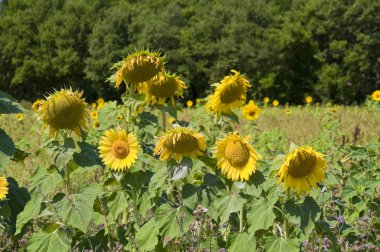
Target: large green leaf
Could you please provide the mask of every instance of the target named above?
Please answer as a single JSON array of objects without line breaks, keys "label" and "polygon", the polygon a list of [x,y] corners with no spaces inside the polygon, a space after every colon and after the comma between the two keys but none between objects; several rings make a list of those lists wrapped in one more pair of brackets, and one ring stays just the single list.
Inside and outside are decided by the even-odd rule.
[{"label": "large green leaf", "polygon": [[273,210],[273,204],[263,198],[258,199],[260,200],[253,200],[250,204],[250,208],[248,211],[247,218],[249,225],[250,223],[249,233],[254,232],[258,230],[263,229],[265,230],[272,226],[276,217],[276,216]]},{"label": "large green leaf", "polygon": [[47,233],[42,230],[34,233],[33,233],[29,241],[29,245],[28,246],[27,251],[32,252],[38,252],[42,251],[47,252],[64,252],[69,251],[70,248],[71,238],[67,236],[67,234],[62,230],[60,229],[56,229],[52,232]]},{"label": "large green leaf", "polygon": [[80,189],[78,193],[66,196],[56,203],[56,207],[59,215],[62,217],[66,224],[70,225],[73,227],[77,228],[83,232],[86,233],[87,228],[92,217],[94,200],[98,196],[102,193],[102,187],[98,184],[94,184],[90,186]]},{"label": "large green leaf", "polygon": [[21,105],[10,95],[2,91],[0,91],[0,114],[12,114],[23,113],[23,109]]},{"label": "large green leaf", "polygon": [[157,237],[159,233],[159,229],[157,223],[154,218],[152,218],[139,229],[136,234],[136,240],[138,244],[141,251],[149,251],[154,249],[158,242],[158,238]]},{"label": "large green leaf", "polygon": [[180,219],[179,212],[180,214],[180,209],[175,209],[171,208],[168,204],[165,204],[161,206],[156,217],[161,232],[159,233],[164,237],[168,237],[172,239],[178,236],[180,232]]},{"label": "large green leaf", "polygon": [[254,236],[250,236],[246,233],[240,233],[242,234],[238,234],[236,238],[231,242],[231,245],[228,251],[233,252],[246,252],[255,251],[256,249],[256,238],[255,240]]},{"label": "large green leaf", "polygon": [[99,111],[98,115],[99,125],[100,125],[99,130],[105,130],[109,128],[118,124],[118,121],[114,119],[117,118],[122,111],[119,110],[117,106],[117,102],[115,101],[111,101],[106,103]]},{"label": "large green leaf", "polygon": [[299,243],[298,240],[292,239],[286,239],[282,237],[279,237],[271,236],[266,239],[265,238],[264,248],[266,252],[280,252],[278,251],[285,252],[296,252],[300,251],[299,247]]},{"label": "large green leaf", "polygon": [[16,235],[21,232],[22,229],[27,222],[28,222],[40,213],[42,200],[43,200],[40,194],[34,193],[36,194],[33,194],[31,199],[29,200],[25,206],[24,210],[19,214],[18,213],[16,224]]},{"label": "large green leaf", "polygon": [[13,141],[1,128],[0,131],[0,170],[6,167],[10,161],[12,156],[13,156],[16,151]]},{"label": "large green leaf", "polygon": [[96,147],[85,142],[78,142],[78,146],[80,147],[81,151],[80,153],[74,153],[73,157],[76,164],[77,164],[82,167],[102,167],[102,164],[97,151]]},{"label": "large green leaf", "polygon": [[221,223],[223,223],[227,222],[231,213],[238,212],[243,206],[243,204],[247,201],[237,195],[228,195],[223,197],[222,197],[215,200],[215,207],[217,211],[221,221]]},{"label": "large green leaf", "polygon": [[48,144],[48,151],[53,157],[55,165],[61,170],[62,169],[73,159],[73,155],[75,151],[76,146],[74,140],[71,138],[66,138],[63,144],[57,141],[53,141],[49,143]]},{"label": "large green leaf", "polygon": [[37,168],[37,169],[31,180],[31,182],[29,186],[30,191],[36,188],[37,187],[39,187],[41,192],[46,194],[50,192],[59,184],[63,181],[62,177],[58,172],[55,166],[51,166],[47,169],[41,167]]},{"label": "large green leaf", "polygon": [[124,191],[120,191],[120,190],[112,193],[110,197],[109,197],[107,201],[107,205],[110,211],[109,213],[115,221],[116,221],[120,213],[124,211],[128,206],[127,196],[126,195]]}]

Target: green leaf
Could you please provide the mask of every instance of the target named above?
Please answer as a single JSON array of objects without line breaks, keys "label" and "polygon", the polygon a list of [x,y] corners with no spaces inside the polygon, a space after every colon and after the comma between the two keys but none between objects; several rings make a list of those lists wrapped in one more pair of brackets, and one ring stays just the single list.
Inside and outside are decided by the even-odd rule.
[{"label": "green leaf", "polygon": [[124,191],[115,191],[117,192],[113,192],[109,198],[107,200],[107,205],[110,211],[109,213],[113,218],[116,221],[120,213],[124,211],[128,206],[128,203],[126,193],[125,195]]},{"label": "green leaf", "polygon": [[94,200],[97,196],[101,194],[102,190],[100,184],[94,184],[89,187],[81,188],[78,193],[66,196],[62,199],[56,203],[56,206],[58,213],[68,225],[77,228],[83,232],[86,233],[87,228],[92,217]]},{"label": "green leaf", "polygon": [[168,237],[172,239],[178,236],[180,232],[180,224],[179,226],[180,219],[179,212],[180,214],[180,209],[173,209],[167,204],[161,205],[159,211],[156,217],[158,221],[159,227],[161,232],[159,233],[164,237]]},{"label": "green leaf", "polygon": [[73,157],[76,164],[77,164],[82,167],[102,167],[102,164],[97,151],[96,147],[85,142],[78,142],[78,146],[80,147],[81,151],[80,153],[74,153]]},{"label": "green leaf", "polygon": [[41,192],[45,194],[47,194],[53,190],[59,184],[63,181],[62,177],[58,172],[55,166],[51,166],[47,169],[39,167],[36,171],[31,180],[31,182],[29,188],[30,191],[36,188],[37,187],[39,187]]},{"label": "green leaf", "polygon": [[10,220],[12,227],[12,232],[15,232],[17,215],[21,212],[22,212],[26,204],[30,199],[30,196],[27,190],[23,187],[19,187],[17,183],[13,178],[9,177],[8,176],[7,180],[9,184],[8,189],[9,189],[7,197],[7,202],[11,211],[10,214]]},{"label": "green leaf", "polygon": [[249,232],[249,233],[254,232],[261,229],[267,230],[270,226],[272,226],[276,217],[276,216],[273,210],[273,204],[263,198],[258,199],[260,200],[253,200],[250,204],[251,208],[248,211],[247,216],[247,220],[250,225]]},{"label": "green leaf", "polygon": [[180,163],[178,163],[174,160],[170,161],[169,163],[169,167],[171,175],[171,180],[178,180],[187,177],[193,165],[192,160],[189,158],[183,158]]},{"label": "green leaf", "polygon": [[198,191],[201,189],[191,184],[185,184],[182,189],[182,194],[184,205],[190,208],[191,209],[195,209],[195,208],[198,204],[198,198],[199,200]]},{"label": "green leaf", "polygon": [[5,130],[0,129],[0,170],[6,167],[10,161],[12,156],[13,156],[16,151],[13,141],[4,131]]},{"label": "green leaf", "polygon": [[16,224],[16,231],[15,235],[19,234],[26,223],[28,222],[39,214],[41,209],[42,198],[39,194],[35,193],[36,194],[33,194],[31,199],[29,200],[25,206],[24,210],[19,214],[18,213]]},{"label": "green leaf", "polygon": [[228,251],[233,252],[246,252],[255,251],[256,249],[256,238],[255,240],[254,236],[250,236],[246,233],[240,233],[242,234],[238,234],[236,238],[231,242],[231,245]]},{"label": "green leaf", "polygon": [[29,241],[29,245],[28,246],[27,251],[32,252],[38,252],[42,251],[47,252],[64,252],[69,251],[70,248],[71,238],[67,236],[67,235],[63,230],[57,229],[52,232],[48,233],[47,233],[42,230],[41,230],[37,232],[33,233]]},{"label": "green leaf", "polygon": [[219,217],[220,217],[221,223],[223,223],[227,222],[231,213],[238,212],[243,206],[243,204],[247,201],[237,195],[227,195],[227,196],[220,198],[218,198],[215,202],[215,208],[217,209]]},{"label": "green leaf", "polygon": [[158,242],[158,238],[157,237],[159,233],[159,229],[157,223],[154,218],[152,218],[139,229],[136,234],[136,240],[139,246],[140,250],[144,251],[148,251],[153,250]]},{"label": "green leaf", "polygon": [[53,155],[54,162],[57,167],[61,170],[62,169],[72,160],[74,152],[75,152],[75,143],[73,139],[71,138],[65,138],[64,143],[62,144],[57,141],[55,141],[48,143],[48,152]]},{"label": "green leaf", "polygon": [[271,236],[266,239],[265,238],[264,248],[266,252],[279,252],[277,251],[286,252],[296,252],[300,251],[299,246],[299,241],[294,239],[286,239],[282,237],[279,237]]},{"label": "green leaf", "polygon": [[118,124],[118,121],[114,119],[117,118],[121,112],[117,107],[117,102],[115,101],[108,101],[99,111],[98,116],[99,126],[100,124],[99,130],[105,130],[109,128]]},{"label": "green leaf", "polygon": [[296,204],[293,199],[288,200],[285,204],[284,209],[289,213],[292,218],[289,219],[293,223],[299,224],[302,230],[305,232],[305,228],[309,226],[311,221],[313,224],[320,216],[321,211],[318,205],[314,200],[314,199],[308,196],[306,196],[302,204]]},{"label": "green leaf", "polygon": [[12,114],[23,113],[23,109],[24,110],[20,104],[10,95],[2,91],[0,91],[0,114]]}]

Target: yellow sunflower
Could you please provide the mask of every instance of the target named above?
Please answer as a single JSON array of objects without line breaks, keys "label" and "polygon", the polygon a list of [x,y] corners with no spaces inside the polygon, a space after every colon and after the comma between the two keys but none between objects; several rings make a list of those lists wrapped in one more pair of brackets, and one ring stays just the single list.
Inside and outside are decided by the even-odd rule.
[{"label": "yellow sunflower", "polygon": [[171,117],[169,117],[168,120],[169,123],[172,124],[175,122],[175,118]]},{"label": "yellow sunflower", "polygon": [[223,113],[230,114],[235,107],[240,107],[244,105],[246,98],[246,90],[250,85],[247,79],[242,76],[239,72],[235,70],[230,71],[234,74],[225,77],[216,88],[214,94],[210,96],[206,105],[207,110],[217,114],[219,116]]},{"label": "yellow sunflower", "polygon": [[202,99],[201,98],[197,98],[196,101],[196,105],[200,105],[202,103]]},{"label": "yellow sunflower", "polygon": [[16,113],[16,117],[18,121],[23,121],[24,117],[25,116],[21,113],[17,114]]},{"label": "yellow sunflower", "polygon": [[90,112],[90,117],[93,119],[97,119],[98,117],[98,111],[96,110],[94,110]]},{"label": "yellow sunflower", "polygon": [[249,136],[243,138],[237,133],[239,132],[234,132],[222,139],[217,140],[216,145],[216,149],[214,153],[214,157],[218,159],[217,167],[230,179],[234,181],[241,180],[248,180],[251,174],[255,173],[257,166],[257,161],[261,158],[249,143]]},{"label": "yellow sunflower", "polygon": [[0,200],[3,200],[5,198],[8,193],[8,186],[9,184],[6,178],[4,177],[0,177]]},{"label": "yellow sunflower", "polygon": [[179,127],[166,131],[164,135],[159,139],[154,150],[154,155],[160,155],[160,160],[167,160],[170,158],[174,158],[177,162],[181,161],[183,157],[195,158],[199,155],[203,155],[203,153],[206,149],[206,142],[204,136],[200,133],[195,132],[188,128],[183,128]]},{"label": "yellow sunflower", "polygon": [[278,184],[284,181],[285,185],[285,189],[288,190],[291,188],[295,189],[298,194],[305,193],[310,190],[310,185],[316,188],[317,187],[317,183],[322,182],[325,178],[325,170],[327,165],[324,159],[324,155],[314,150],[308,146],[302,146],[304,147],[299,147],[294,150],[287,156],[286,161],[282,165],[276,175],[280,177],[277,183]]},{"label": "yellow sunflower", "polygon": [[291,110],[290,109],[286,109],[285,111],[285,115],[289,116],[291,114]]},{"label": "yellow sunflower", "polygon": [[192,107],[193,105],[193,101],[192,100],[188,100],[186,103],[187,108],[188,107]]},{"label": "yellow sunflower", "polygon": [[118,88],[123,81],[124,81],[133,85],[149,81],[160,73],[164,70],[164,58],[159,56],[161,55],[157,52],[143,51],[138,51],[126,57],[121,63],[121,67],[117,70],[116,75],[116,80],[115,87]]},{"label": "yellow sunflower", "polygon": [[371,95],[371,99],[378,102],[380,101],[380,90],[378,90],[374,91]]},{"label": "yellow sunflower", "polygon": [[38,112],[40,107],[43,103],[45,100],[41,99],[39,99],[35,101],[32,105],[32,110],[37,113]]},{"label": "yellow sunflower", "polygon": [[39,119],[45,123],[43,129],[49,126],[49,132],[51,136],[56,137],[60,130],[67,130],[74,131],[80,137],[80,133],[81,127],[85,128],[87,123],[88,107],[87,103],[81,98],[82,94],[77,91],[67,90],[63,89],[62,91],[57,91],[53,94],[49,96],[45,102],[41,106],[40,111],[40,115]]},{"label": "yellow sunflower", "polygon": [[279,105],[279,101],[278,100],[274,100],[272,103],[273,106],[276,107]]},{"label": "yellow sunflower", "polygon": [[263,101],[265,104],[269,103],[270,99],[269,97],[265,97],[263,100]]},{"label": "yellow sunflower", "polygon": [[103,163],[112,170],[118,171],[122,171],[128,169],[135,163],[137,159],[137,155],[140,149],[140,145],[137,140],[137,137],[132,133],[127,133],[125,129],[110,129],[105,132],[100,140],[98,149]]},{"label": "yellow sunflower", "polygon": [[174,104],[174,96],[182,96],[183,92],[187,85],[182,81],[174,74],[170,74],[166,72],[167,73],[160,73],[157,78],[153,78],[151,81],[145,82],[142,86],[142,92],[146,94],[145,103],[153,105],[157,103],[163,105],[167,99],[171,99],[173,106]]},{"label": "yellow sunflower", "polygon": [[260,108],[255,104],[253,100],[250,100],[249,103],[242,108],[242,112],[244,117],[248,120],[252,121],[258,118],[260,113]]},{"label": "yellow sunflower", "polygon": [[305,99],[306,103],[310,104],[313,100],[314,99],[310,96],[307,96]]},{"label": "yellow sunflower", "polygon": [[98,120],[95,120],[93,123],[93,128],[95,129],[99,128],[100,125]]},{"label": "yellow sunflower", "polygon": [[92,103],[91,106],[94,110],[95,109],[97,108],[97,104],[96,103]]}]

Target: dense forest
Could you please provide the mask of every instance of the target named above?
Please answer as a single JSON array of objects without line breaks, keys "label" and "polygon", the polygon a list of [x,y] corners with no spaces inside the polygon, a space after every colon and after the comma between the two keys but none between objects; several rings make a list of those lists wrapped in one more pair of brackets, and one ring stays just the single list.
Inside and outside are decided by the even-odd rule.
[{"label": "dense forest", "polygon": [[86,99],[90,101],[100,96],[109,99],[118,98],[123,90],[117,90],[106,79],[114,73],[110,68],[125,55],[138,49],[160,50],[167,60],[166,69],[180,75],[189,86],[185,94],[185,99],[193,99],[206,96],[210,91],[210,85],[220,80],[233,68],[245,74],[253,85],[249,98],[262,99],[265,95],[283,102],[302,103],[306,95],[312,95],[316,101],[351,104],[361,102],[373,91],[380,88],[380,1],[366,0],[251,0],[228,1],[196,0],[50,0],[0,0],[0,89],[8,92],[21,99],[33,100],[44,96],[54,88],[70,86],[84,90]]}]

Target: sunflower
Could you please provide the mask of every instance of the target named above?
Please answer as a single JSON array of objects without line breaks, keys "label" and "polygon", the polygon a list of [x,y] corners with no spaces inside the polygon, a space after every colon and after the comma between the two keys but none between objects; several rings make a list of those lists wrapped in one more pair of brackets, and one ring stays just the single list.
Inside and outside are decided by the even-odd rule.
[{"label": "sunflower", "polygon": [[188,100],[186,103],[187,108],[188,107],[192,107],[193,105],[193,101],[192,100]]},{"label": "sunflower", "polygon": [[305,99],[306,103],[310,104],[313,100],[314,99],[310,96],[307,96]]},{"label": "sunflower", "polygon": [[274,100],[272,103],[273,106],[276,107],[279,105],[279,101],[278,100]]},{"label": "sunflower", "polygon": [[100,125],[98,120],[95,120],[93,123],[93,128],[95,129],[99,128]]},{"label": "sunflower", "polygon": [[169,123],[172,124],[175,122],[175,118],[171,117],[169,117],[168,120]]},{"label": "sunflower", "polygon": [[45,123],[43,129],[49,125],[49,132],[51,136],[56,137],[60,129],[61,130],[73,130],[79,137],[81,127],[86,127],[86,120],[88,113],[88,106],[86,102],[81,98],[82,94],[77,91],[68,90],[62,89],[61,91],[57,91],[53,94],[48,97],[46,101],[41,106],[40,111],[40,115],[39,119]]},{"label": "sunflower", "polygon": [[90,117],[93,119],[97,119],[98,117],[98,111],[96,110],[94,110],[90,112]]},{"label": "sunflower", "polygon": [[167,99],[171,99],[173,106],[174,104],[174,96],[182,96],[183,92],[187,85],[176,76],[177,75],[166,73],[160,73],[157,78],[153,78],[152,80],[147,82],[142,85],[142,92],[146,94],[145,103],[153,105],[157,103],[163,105]]},{"label": "sunflower", "polygon": [[23,121],[24,117],[25,116],[21,113],[17,114],[16,113],[16,117],[18,121]]},{"label": "sunflower", "polygon": [[374,91],[371,95],[371,99],[378,102],[380,101],[380,90],[378,90]]},{"label": "sunflower", "polygon": [[248,143],[250,136],[243,138],[237,133],[239,132],[234,132],[222,139],[217,140],[216,145],[216,149],[214,153],[214,157],[218,159],[217,167],[230,179],[234,181],[241,180],[248,180],[251,174],[255,172],[257,167],[257,162],[260,157],[250,144]]},{"label": "sunflower", "polygon": [[265,104],[269,103],[270,99],[269,97],[265,97],[263,100],[263,101]]},{"label": "sunflower", "polygon": [[216,88],[215,93],[209,97],[209,99],[206,105],[207,110],[217,114],[219,116],[223,113],[229,114],[232,113],[232,109],[236,107],[240,107],[244,105],[246,97],[246,90],[250,85],[247,79],[242,76],[239,72],[235,70],[230,71],[234,74],[225,77]]},{"label": "sunflower", "polygon": [[200,105],[202,103],[202,99],[201,98],[197,98],[196,101],[196,105]]},{"label": "sunflower", "polygon": [[98,110],[104,106],[105,104],[105,102],[103,98],[99,98],[97,101],[97,108]]},{"label": "sunflower", "polygon": [[288,189],[291,188],[295,189],[298,194],[305,192],[306,194],[310,189],[310,185],[316,188],[318,183],[323,181],[325,177],[325,170],[327,165],[324,159],[324,155],[320,153],[315,151],[309,146],[305,146],[303,147],[299,147],[294,150],[287,156],[286,161],[282,165],[276,175],[280,177],[277,183],[278,184],[284,181],[286,190],[290,190]]},{"label": "sunflower", "polygon": [[118,171],[122,171],[130,168],[136,161],[138,153],[140,149],[140,146],[134,133],[127,133],[125,129],[110,129],[105,132],[100,140],[98,150],[99,148],[100,157],[102,158],[102,162],[112,170]]},{"label": "sunflower", "polygon": [[289,116],[291,114],[291,110],[290,109],[286,109],[285,111],[285,115]]},{"label": "sunflower", "polygon": [[170,158],[174,158],[177,162],[181,161],[183,157],[187,157],[194,158],[199,155],[203,155],[203,153],[206,149],[206,142],[204,137],[201,133],[197,133],[192,130],[188,128],[183,128],[179,127],[166,131],[164,135],[159,139],[154,150],[154,155],[160,155],[160,160],[167,160]]},{"label": "sunflower", "polygon": [[129,55],[120,63],[121,67],[117,70],[116,75],[116,80],[115,87],[118,88],[123,81],[124,81],[133,85],[149,81],[157,75],[164,70],[164,58],[159,56],[161,55],[157,52],[152,52],[148,51],[139,51]]},{"label": "sunflower", "polygon": [[39,109],[45,100],[41,99],[37,99],[32,105],[32,110],[37,113],[39,110]]},{"label": "sunflower", "polygon": [[6,178],[4,177],[0,177],[0,200],[4,199],[8,193],[8,186],[9,184]]},{"label": "sunflower", "polygon": [[94,110],[95,109],[97,108],[97,104],[96,103],[92,103],[91,106]]},{"label": "sunflower", "polygon": [[255,104],[253,100],[250,100],[249,103],[242,108],[242,112],[244,117],[248,120],[252,121],[258,118],[260,113],[260,108]]}]

